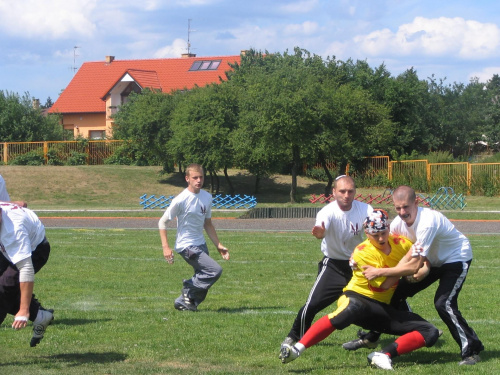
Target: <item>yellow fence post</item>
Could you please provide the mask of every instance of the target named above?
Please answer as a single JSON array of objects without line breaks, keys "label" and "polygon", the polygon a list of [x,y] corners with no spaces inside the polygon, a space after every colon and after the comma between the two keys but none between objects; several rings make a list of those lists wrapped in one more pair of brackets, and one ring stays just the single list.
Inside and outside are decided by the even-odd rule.
[{"label": "yellow fence post", "polygon": [[9,143],[5,142],[2,144],[4,145],[3,152],[3,160],[6,165],[8,162],[8,144]]}]

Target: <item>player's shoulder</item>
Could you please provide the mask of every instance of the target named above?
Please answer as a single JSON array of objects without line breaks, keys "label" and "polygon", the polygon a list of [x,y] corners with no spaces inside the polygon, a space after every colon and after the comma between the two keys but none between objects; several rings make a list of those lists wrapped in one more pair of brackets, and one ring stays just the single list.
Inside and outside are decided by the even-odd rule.
[{"label": "player's shoulder", "polygon": [[398,234],[391,234],[389,238],[389,241],[393,243],[394,245],[409,249],[413,244],[413,243],[410,239],[405,236]]}]

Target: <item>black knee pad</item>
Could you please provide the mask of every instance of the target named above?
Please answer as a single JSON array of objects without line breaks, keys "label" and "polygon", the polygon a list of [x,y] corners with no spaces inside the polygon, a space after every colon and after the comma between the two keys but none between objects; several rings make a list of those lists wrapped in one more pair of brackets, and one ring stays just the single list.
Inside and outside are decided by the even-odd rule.
[{"label": "black knee pad", "polygon": [[427,328],[428,329],[422,330],[420,332],[424,338],[426,347],[432,347],[437,341],[439,337],[439,331],[435,326],[431,325]]}]

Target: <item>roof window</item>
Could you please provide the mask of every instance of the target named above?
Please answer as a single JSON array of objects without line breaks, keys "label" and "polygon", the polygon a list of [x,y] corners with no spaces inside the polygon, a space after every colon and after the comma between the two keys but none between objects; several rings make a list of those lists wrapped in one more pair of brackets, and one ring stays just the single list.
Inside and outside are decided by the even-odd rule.
[{"label": "roof window", "polygon": [[194,62],[189,70],[190,71],[213,70],[216,70],[219,66],[221,62],[221,60],[199,60]]}]

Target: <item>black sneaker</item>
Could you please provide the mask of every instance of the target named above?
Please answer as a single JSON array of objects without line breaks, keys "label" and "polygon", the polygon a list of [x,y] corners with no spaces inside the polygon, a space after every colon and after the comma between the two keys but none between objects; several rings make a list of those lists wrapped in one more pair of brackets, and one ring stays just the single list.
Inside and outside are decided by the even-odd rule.
[{"label": "black sneaker", "polygon": [[359,338],[342,344],[343,348],[346,350],[354,351],[359,349],[362,348],[366,348],[373,349],[377,347],[379,342],[379,340],[378,340],[374,342],[369,341],[366,337],[369,333],[366,333],[361,330],[359,330],[357,334]]},{"label": "black sneaker", "polygon": [[459,362],[459,365],[474,365],[479,362],[481,361],[481,360],[478,354],[473,354],[473,355],[463,358],[462,361]]},{"label": "black sneaker", "polygon": [[184,294],[184,293],[175,300],[174,305],[175,309],[179,310],[180,311],[197,311],[197,308],[193,300],[188,297],[187,294]]}]

